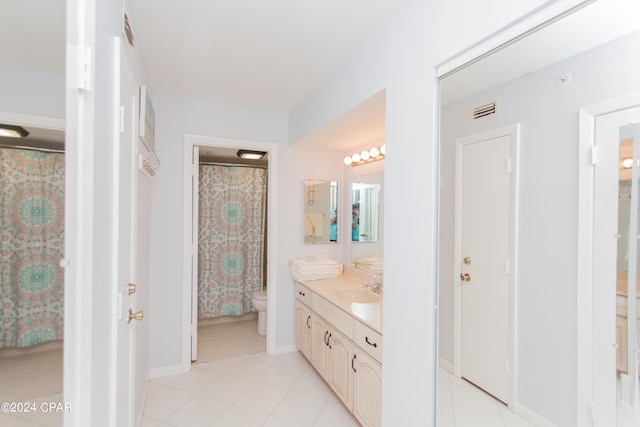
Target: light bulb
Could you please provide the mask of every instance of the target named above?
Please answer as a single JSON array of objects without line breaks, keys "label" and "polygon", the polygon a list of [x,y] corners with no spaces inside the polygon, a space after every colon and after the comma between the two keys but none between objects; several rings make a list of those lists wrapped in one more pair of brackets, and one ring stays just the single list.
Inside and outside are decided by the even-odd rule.
[{"label": "light bulb", "polygon": [[361,159],[365,161],[369,159],[370,158],[370,154],[369,151],[365,150],[361,152]]},{"label": "light bulb", "polygon": [[345,166],[346,164],[347,166],[352,164],[353,160],[352,160],[351,156],[346,156],[344,159]]},{"label": "light bulb", "polygon": [[380,152],[377,147],[376,149],[375,146],[373,149],[372,147],[369,151],[371,157],[374,158],[378,157],[380,154]]},{"label": "light bulb", "polygon": [[387,154],[386,153],[385,145],[382,145],[380,148],[380,153],[383,155]]},{"label": "light bulb", "polygon": [[355,163],[358,163],[361,159],[361,158],[360,154],[356,153],[355,153],[350,157],[352,157],[352,161]]}]

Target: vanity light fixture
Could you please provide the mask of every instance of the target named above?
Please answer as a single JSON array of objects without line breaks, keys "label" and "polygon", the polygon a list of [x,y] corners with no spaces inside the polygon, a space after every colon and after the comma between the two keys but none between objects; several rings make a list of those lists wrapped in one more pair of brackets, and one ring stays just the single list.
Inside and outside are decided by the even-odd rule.
[{"label": "vanity light fixture", "polygon": [[345,156],[344,161],[345,165],[350,166],[348,165],[355,166],[375,161],[384,159],[385,155],[385,144],[380,147],[374,147],[368,150],[364,150],[359,153],[355,153],[350,156]]},{"label": "vanity light fixture", "polygon": [[30,134],[27,130],[20,126],[0,124],[0,136],[5,137],[24,138]]},{"label": "vanity light fixture", "polygon": [[246,159],[257,160],[262,159],[266,154],[266,152],[261,151],[247,150],[241,149],[237,151],[237,156],[240,158]]}]

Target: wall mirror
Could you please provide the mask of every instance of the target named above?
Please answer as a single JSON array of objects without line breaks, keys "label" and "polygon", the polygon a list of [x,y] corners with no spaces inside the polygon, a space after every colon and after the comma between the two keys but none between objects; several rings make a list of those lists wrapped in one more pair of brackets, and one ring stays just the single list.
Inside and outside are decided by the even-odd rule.
[{"label": "wall mirror", "polygon": [[[578,120],[580,108],[640,91],[637,75],[640,66],[638,57],[630,58],[625,52],[636,50],[640,42],[639,23],[626,17],[638,13],[638,5],[633,2],[600,0],[585,3],[584,7],[484,57],[442,76],[440,83],[440,167],[441,179],[438,242],[438,348],[441,371],[438,386],[449,388],[441,396],[455,396],[459,385],[452,377],[464,378],[486,390],[494,385],[469,380],[476,373],[462,362],[466,346],[474,339],[482,345],[495,342],[492,336],[465,335],[464,323],[467,310],[477,309],[483,303],[465,304],[464,290],[479,283],[483,274],[477,257],[454,258],[456,207],[462,203],[456,197],[456,142],[473,135],[481,135],[503,127],[519,124],[517,156],[512,165],[518,173],[517,188],[516,263],[510,265],[515,282],[504,308],[491,302],[492,313],[503,309],[506,325],[505,338],[499,341],[502,354],[496,360],[496,366],[504,376],[506,360],[509,371],[503,401],[512,412],[534,425],[589,425],[584,390],[592,392],[603,420],[593,425],[637,425],[638,395],[636,316],[628,308],[636,305],[622,303],[622,295],[613,293],[617,283],[630,296],[636,292],[636,256],[619,240],[618,266],[612,261],[608,282],[602,284],[611,290],[608,322],[611,337],[606,343],[594,341],[588,352],[580,351],[585,328],[602,329],[602,324],[578,322],[584,302],[576,276],[578,253],[576,221],[579,213],[578,178],[580,169]],[[596,371],[604,372],[608,382],[618,387],[601,402],[595,398],[596,391],[603,388],[596,380]],[[453,418],[455,409],[447,402],[440,402],[438,418],[440,426]],[[620,184],[620,202],[630,203],[630,194],[639,194],[631,186]],[[633,348],[617,352],[619,366],[614,366],[612,347],[623,344]],[[606,366],[597,363],[597,350],[613,358]],[[613,202],[606,208],[618,215],[618,202]],[[580,369],[588,363],[592,370],[586,377]],[[619,337],[627,337],[616,344],[614,323]],[[624,236],[628,227],[623,225],[618,234]],[[468,273],[469,279],[464,278],[455,271]],[[633,224],[637,219],[620,218]],[[499,265],[504,274],[506,260]],[[555,384],[550,389],[539,384]]]},{"label": "wall mirror", "polygon": [[[376,274],[383,274],[383,263],[384,205],[383,201],[384,171],[354,177],[351,187],[351,230],[350,238],[352,243],[351,248],[351,257],[353,266]],[[357,224],[354,206],[358,208]]]},{"label": "wall mirror", "polygon": [[304,183],[304,244],[323,244],[336,243],[339,241],[338,208],[338,181],[307,179]]}]

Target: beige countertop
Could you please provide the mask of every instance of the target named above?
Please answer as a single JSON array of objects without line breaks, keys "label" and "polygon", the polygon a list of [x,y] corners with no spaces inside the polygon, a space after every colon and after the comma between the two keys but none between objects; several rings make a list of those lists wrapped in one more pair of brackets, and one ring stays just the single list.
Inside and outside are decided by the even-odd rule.
[{"label": "beige countertop", "polygon": [[382,309],[383,299],[381,294],[376,294],[372,291],[368,290],[376,301],[363,303],[350,301],[337,295],[337,291],[347,288],[363,289],[362,286],[366,281],[360,278],[347,274],[343,274],[335,279],[329,279],[299,282],[304,286],[317,295],[321,297],[352,316],[366,325],[374,329],[378,333],[382,334]]}]

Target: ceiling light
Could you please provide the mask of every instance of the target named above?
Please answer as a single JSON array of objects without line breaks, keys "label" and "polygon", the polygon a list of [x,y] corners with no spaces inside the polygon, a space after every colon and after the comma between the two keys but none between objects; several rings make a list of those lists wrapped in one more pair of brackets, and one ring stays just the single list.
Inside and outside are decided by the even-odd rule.
[{"label": "ceiling light", "polygon": [[346,156],[344,159],[344,164],[348,166],[352,164],[353,160],[352,160],[351,156]]},{"label": "ceiling light", "polygon": [[633,165],[633,159],[631,158],[627,158],[623,160],[622,161],[622,167],[625,169],[631,168]]},{"label": "ceiling light", "polygon": [[354,164],[360,162],[361,158],[360,154],[359,153],[355,153],[351,156]]},{"label": "ceiling light", "polygon": [[257,151],[241,149],[237,151],[237,155],[239,158],[257,160],[261,159],[268,153],[261,151]]},{"label": "ceiling light", "polygon": [[386,155],[386,152],[385,145],[382,145],[380,148],[380,152],[382,155]]},{"label": "ceiling light", "polygon": [[365,150],[361,152],[361,159],[365,161],[369,159],[370,158],[370,154],[369,151]]},{"label": "ceiling light", "polygon": [[374,147],[369,150],[370,156],[373,158],[377,158],[380,154],[380,152],[378,148]]},{"label": "ceiling light", "polygon": [[0,136],[6,137],[23,138],[28,136],[29,132],[25,129],[23,127],[19,126],[0,124]]}]

